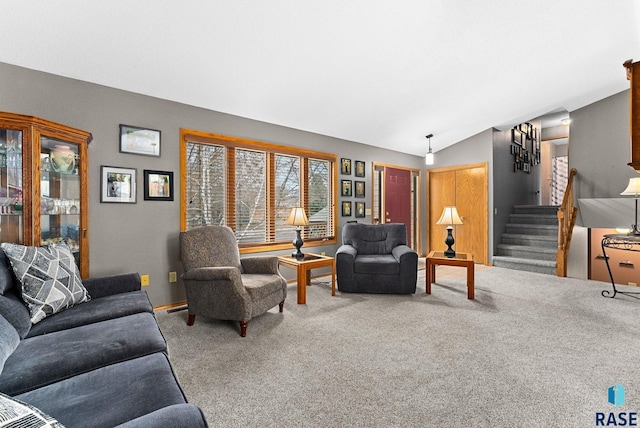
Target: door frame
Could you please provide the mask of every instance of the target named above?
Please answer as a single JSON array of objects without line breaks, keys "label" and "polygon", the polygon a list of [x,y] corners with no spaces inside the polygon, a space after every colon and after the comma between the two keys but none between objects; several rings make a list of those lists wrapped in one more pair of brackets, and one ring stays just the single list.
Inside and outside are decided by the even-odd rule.
[{"label": "door frame", "polygon": [[373,207],[372,216],[372,222],[376,223],[376,209],[380,208],[378,215],[378,222],[384,223],[384,219],[380,214],[385,212],[384,202],[385,188],[385,180],[378,180],[377,171],[381,171],[384,177],[387,168],[391,168],[410,171],[413,190],[412,211],[412,234],[411,238],[412,248],[419,254],[425,254],[422,250],[422,223],[420,219],[424,218],[422,210],[421,194],[422,171],[419,169],[377,162],[372,162],[372,179],[371,206]]},{"label": "door frame", "polygon": [[429,169],[426,172],[426,183],[427,193],[425,198],[427,207],[425,216],[426,220],[427,235],[426,244],[428,248],[431,238],[432,229],[430,225],[435,223],[438,219],[431,219],[430,216],[431,211],[429,206],[430,202],[431,188],[431,175],[436,173],[453,172],[468,169],[483,168],[484,172],[483,176],[484,180],[484,185],[482,191],[484,193],[478,196],[486,202],[487,210],[482,213],[483,219],[483,230],[482,235],[484,238],[484,260],[473,260],[477,263],[488,265],[489,243],[489,237],[488,233],[489,227],[489,200],[488,177],[488,162],[481,162],[483,163],[468,164]]}]

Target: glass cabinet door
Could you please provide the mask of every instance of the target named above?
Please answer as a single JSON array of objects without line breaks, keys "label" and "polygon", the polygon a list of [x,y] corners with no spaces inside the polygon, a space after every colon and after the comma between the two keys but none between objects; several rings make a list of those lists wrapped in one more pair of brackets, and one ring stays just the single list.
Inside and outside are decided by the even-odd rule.
[{"label": "glass cabinet door", "polygon": [[41,219],[40,223],[41,237],[41,245],[63,242],[67,244],[76,257],[77,262],[80,258],[81,202],[81,180],[78,172],[80,165],[79,146],[72,143],[42,136],[40,140],[40,207]]},{"label": "glass cabinet door", "polygon": [[0,242],[24,243],[23,219],[22,158],[23,133],[22,130],[0,129]]}]

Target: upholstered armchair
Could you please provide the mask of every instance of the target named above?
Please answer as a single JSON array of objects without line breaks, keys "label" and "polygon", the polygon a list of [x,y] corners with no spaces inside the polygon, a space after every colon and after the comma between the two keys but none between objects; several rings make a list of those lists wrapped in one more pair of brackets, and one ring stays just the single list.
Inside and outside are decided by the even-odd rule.
[{"label": "upholstered armchair", "polygon": [[364,224],[348,223],[343,226],[342,233],[342,246],[337,250],[335,258],[338,289],[343,292],[379,293],[400,294],[413,294],[416,290],[418,258],[417,253],[407,245],[406,225],[398,223],[391,223],[370,225]]},{"label": "upholstered armchair", "polygon": [[279,274],[277,256],[257,256],[241,258],[234,233],[228,226],[202,226],[180,233],[180,248],[182,261],[185,271],[182,277],[185,287],[188,306],[188,326],[193,325],[196,314],[216,319],[240,321],[241,337],[245,337],[248,324],[251,319],[264,313],[277,305],[282,313],[287,291],[286,280]]}]

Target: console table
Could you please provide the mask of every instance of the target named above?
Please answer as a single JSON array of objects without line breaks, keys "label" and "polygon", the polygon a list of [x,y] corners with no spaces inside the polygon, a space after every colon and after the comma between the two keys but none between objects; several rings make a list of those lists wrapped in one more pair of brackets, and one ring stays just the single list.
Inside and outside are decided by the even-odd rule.
[{"label": "console table", "polygon": [[640,292],[635,292],[621,291],[617,290],[609,262],[609,258],[606,254],[606,248],[628,251],[640,252],[640,235],[616,234],[605,234],[601,243],[602,251],[614,292],[607,290],[603,290],[601,294],[605,297],[614,298],[618,294],[624,294],[639,299]]}]

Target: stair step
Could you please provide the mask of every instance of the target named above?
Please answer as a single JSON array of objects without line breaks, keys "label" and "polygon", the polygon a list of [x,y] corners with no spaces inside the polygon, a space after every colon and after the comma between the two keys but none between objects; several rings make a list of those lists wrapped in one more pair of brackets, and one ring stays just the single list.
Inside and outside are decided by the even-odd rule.
[{"label": "stair step", "polygon": [[552,225],[548,224],[540,224],[508,223],[506,226],[506,233],[516,234],[537,235],[541,235],[552,236],[557,237],[558,229],[557,221],[556,224]]},{"label": "stair step", "polygon": [[558,220],[556,214],[552,215],[538,214],[532,213],[534,214],[510,214],[509,219],[510,224],[533,224],[554,225],[558,226]]},{"label": "stair step", "polygon": [[555,261],[539,260],[526,259],[517,257],[497,256],[493,256],[493,265],[497,267],[509,268],[510,269],[534,272],[552,275],[555,275],[556,271],[556,265]]},{"label": "stair step", "polygon": [[524,234],[518,234],[504,233],[502,236],[502,244],[518,245],[551,248],[557,248],[557,236],[534,235]]},{"label": "stair step", "polygon": [[514,214],[541,214],[557,216],[557,212],[560,206],[552,205],[514,205]]},{"label": "stair step", "polygon": [[554,261],[556,260],[557,249],[549,247],[530,246],[503,244],[498,244],[497,249],[498,256],[517,257],[515,258],[532,259]]}]

